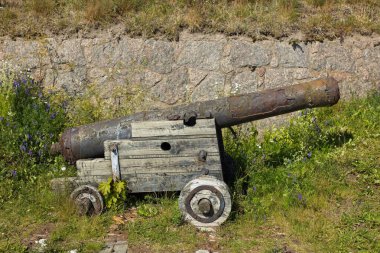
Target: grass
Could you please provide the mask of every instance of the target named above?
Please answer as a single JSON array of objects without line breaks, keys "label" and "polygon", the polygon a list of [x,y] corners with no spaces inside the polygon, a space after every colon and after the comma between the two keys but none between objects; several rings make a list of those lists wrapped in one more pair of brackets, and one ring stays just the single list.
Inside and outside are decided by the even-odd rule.
[{"label": "grass", "polygon": [[376,0],[267,0],[223,0],[219,1],[211,0],[204,1],[190,0],[73,0],[66,1],[58,0],[1,0],[0,5],[4,5],[0,12],[0,36],[23,37],[42,37],[57,34],[75,33],[80,30],[87,31],[92,28],[107,28],[117,24],[121,25],[121,31],[133,36],[156,37],[165,37],[169,39],[178,39],[179,33],[185,29],[192,32],[215,33],[223,33],[229,35],[246,35],[258,40],[266,36],[272,36],[278,38],[289,36],[300,31],[306,35],[305,40],[318,40],[338,38],[355,33],[367,35],[380,32],[380,3]]},{"label": "grass", "polygon": [[234,196],[234,208],[230,219],[214,233],[200,232],[190,225],[182,223],[177,203],[178,194],[129,195],[125,211],[109,211],[98,217],[78,217],[67,195],[57,196],[50,190],[49,181],[53,177],[70,175],[70,171],[42,174],[32,181],[19,181],[6,178],[0,182],[0,252],[38,251],[38,244],[34,243],[41,238],[47,238],[46,252],[66,252],[74,248],[81,252],[97,252],[109,238],[109,234],[119,234],[127,238],[130,249],[134,252],[193,252],[199,248],[223,252],[380,252],[380,135],[379,131],[380,113],[380,93],[374,93],[366,98],[340,103],[334,107],[303,111],[299,116],[292,119],[288,126],[265,133],[262,140],[258,140],[257,133],[254,129],[249,134],[238,133],[238,140],[227,134],[225,138],[226,148],[236,161],[237,178],[231,188]]}]

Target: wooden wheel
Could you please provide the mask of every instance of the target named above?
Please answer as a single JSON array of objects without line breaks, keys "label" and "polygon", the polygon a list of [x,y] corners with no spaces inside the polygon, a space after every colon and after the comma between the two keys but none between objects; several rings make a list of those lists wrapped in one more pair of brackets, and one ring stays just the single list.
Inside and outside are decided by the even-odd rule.
[{"label": "wooden wheel", "polygon": [[185,220],[190,223],[198,227],[213,227],[221,225],[222,223],[226,221],[231,211],[231,197],[227,185],[223,182],[211,176],[202,176],[193,180],[192,180],[186,184],[180,194],[179,201],[179,206]]},{"label": "wooden wheel", "polygon": [[71,194],[71,199],[74,200],[77,210],[78,214],[91,216],[101,214],[103,210],[104,206],[103,198],[102,197],[99,191],[94,187],[90,185],[84,185],[77,187]]}]

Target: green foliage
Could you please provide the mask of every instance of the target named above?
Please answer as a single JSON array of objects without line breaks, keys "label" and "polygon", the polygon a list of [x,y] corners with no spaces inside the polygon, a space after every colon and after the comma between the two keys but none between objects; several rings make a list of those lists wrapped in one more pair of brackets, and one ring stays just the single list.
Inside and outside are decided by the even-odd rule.
[{"label": "green foliage", "polygon": [[50,104],[50,94],[44,94],[41,85],[27,76],[22,75],[18,76],[1,70],[0,75],[0,143],[3,143],[0,147],[0,179],[7,178],[32,180],[41,172],[43,164],[54,163],[53,159],[49,154],[50,145],[56,140],[63,128],[65,117],[62,109],[56,106]]},{"label": "green foliage", "polygon": [[95,84],[89,84],[84,92],[79,96],[70,96],[69,94],[51,89],[51,92],[54,94],[53,99],[57,104],[66,104],[66,115],[67,119],[66,123],[66,127],[71,127],[91,123],[102,120],[120,117],[128,115],[135,111],[140,105],[144,95],[142,90],[129,84],[127,87],[115,87],[104,95],[104,90]]},{"label": "green foliage", "polygon": [[111,178],[109,178],[106,182],[102,182],[100,183],[98,188],[100,192],[104,197],[107,208],[116,210],[122,207],[126,199],[126,195],[127,185],[125,181],[115,181]]},{"label": "green foliage", "polygon": [[138,215],[145,217],[152,217],[157,215],[158,213],[158,209],[154,206],[151,204],[142,204],[137,207],[137,211]]},{"label": "green foliage", "polygon": [[325,5],[327,1],[328,0],[308,0],[307,2],[313,6],[316,7],[321,7]]},{"label": "green foliage", "polygon": [[[35,242],[42,236],[47,240],[47,246],[44,252],[65,252],[76,249],[80,252],[99,252],[102,248],[104,244],[102,240],[106,234],[111,222],[112,212],[95,217],[76,216],[76,209],[68,195],[58,195],[51,190],[50,185],[50,177],[41,174],[34,183],[29,182],[13,181],[13,183],[17,189],[17,194],[11,199],[6,202],[0,204],[0,252],[38,252]],[[4,189],[1,181],[0,183],[0,190]]]},{"label": "green foliage", "polygon": [[[335,149],[344,146],[356,146],[354,139],[367,138],[379,129],[380,115],[379,117],[380,105],[379,93],[375,93],[364,100],[356,100],[348,104],[342,103],[334,109],[330,108],[304,110],[298,117],[291,119],[288,126],[265,132],[260,142],[257,137],[257,133],[254,129],[250,135],[240,134],[238,139],[234,139],[231,135],[227,135],[225,143],[226,149],[235,159],[237,166],[236,171],[238,181],[234,184],[237,205],[246,213],[252,212],[256,218],[265,219],[266,215],[272,211],[275,205],[285,210],[295,206],[307,206],[307,196],[313,195],[313,184],[305,178],[309,178],[312,167],[325,160],[324,156]],[[355,173],[359,173],[373,184],[379,177],[375,158],[368,155],[367,159],[354,159],[350,166],[360,167],[362,171],[355,169]]]}]

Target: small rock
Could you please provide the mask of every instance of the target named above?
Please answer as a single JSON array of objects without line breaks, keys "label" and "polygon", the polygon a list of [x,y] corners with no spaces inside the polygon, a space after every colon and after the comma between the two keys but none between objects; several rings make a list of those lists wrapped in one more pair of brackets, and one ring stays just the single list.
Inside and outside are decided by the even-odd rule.
[{"label": "small rock", "polygon": [[101,251],[98,253],[127,253],[128,251],[128,246],[127,241],[118,241],[114,243],[111,243],[107,244],[106,248],[105,248]]},{"label": "small rock", "polygon": [[210,251],[208,250],[198,250],[194,253],[210,253]]},{"label": "small rock", "polygon": [[45,239],[41,239],[37,241],[34,242],[37,244],[38,244],[38,252],[44,252],[45,249],[47,245],[47,240]]}]

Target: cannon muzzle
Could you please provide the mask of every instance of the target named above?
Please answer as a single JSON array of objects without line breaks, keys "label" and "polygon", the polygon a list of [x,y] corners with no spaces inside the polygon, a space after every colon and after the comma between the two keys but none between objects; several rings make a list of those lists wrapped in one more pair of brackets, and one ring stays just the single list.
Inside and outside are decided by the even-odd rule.
[{"label": "cannon muzzle", "polygon": [[130,139],[132,135],[131,123],[137,121],[162,120],[183,120],[186,125],[196,124],[196,119],[205,118],[214,118],[217,126],[221,128],[270,117],[312,107],[330,106],[336,104],[340,98],[339,87],[336,80],[332,78],[326,78],[290,86],[278,88],[202,102],[198,102],[187,105],[176,106],[166,110],[157,110],[138,113],[123,117],[68,129],[63,133],[59,143],[52,145],[52,152],[60,152],[70,162],[74,162],[79,159],[102,157],[104,152],[103,144],[104,140]]}]

